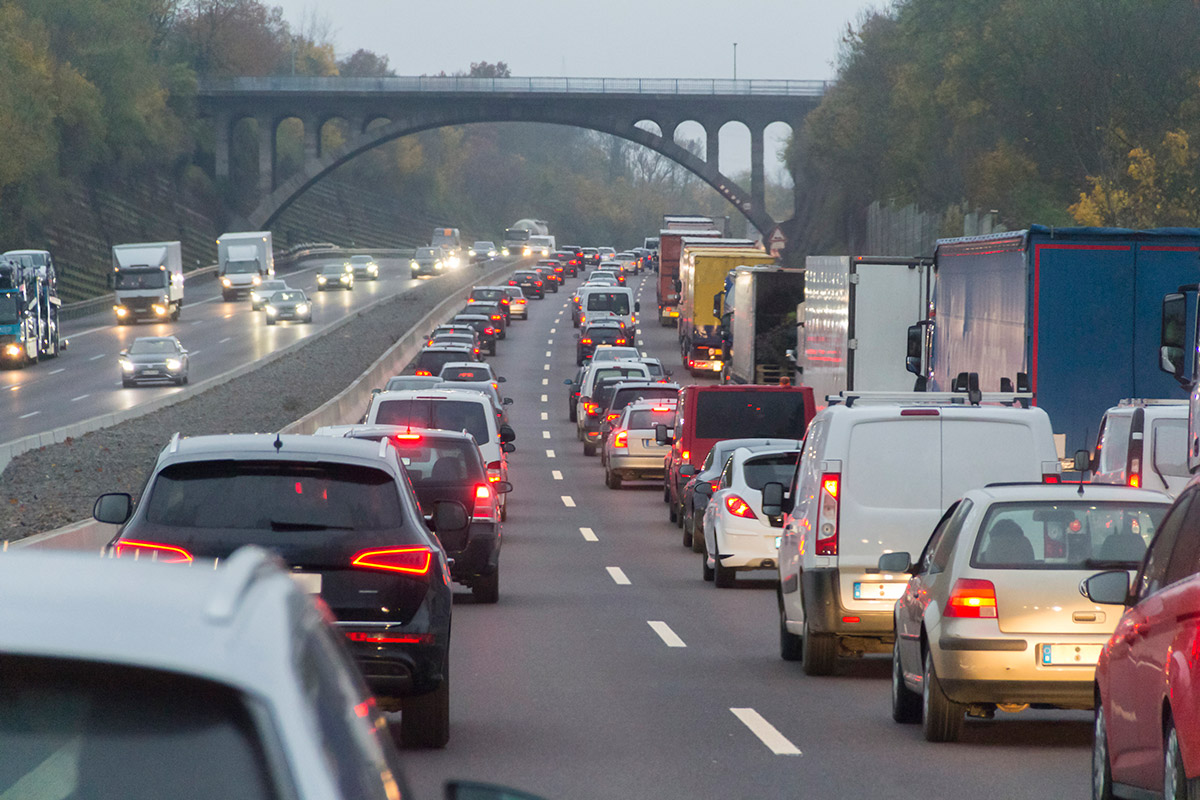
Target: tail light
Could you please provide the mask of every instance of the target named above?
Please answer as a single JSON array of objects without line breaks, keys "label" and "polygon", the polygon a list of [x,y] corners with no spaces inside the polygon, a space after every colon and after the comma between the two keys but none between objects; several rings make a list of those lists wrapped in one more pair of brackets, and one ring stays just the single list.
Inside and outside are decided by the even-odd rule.
[{"label": "tail light", "polygon": [[1054,473],[1045,473],[1042,477],[1042,482],[1045,484],[1055,485],[1061,483],[1061,475]]},{"label": "tail light", "polygon": [[627,448],[628,432],[624,430],[620,430],[616,435],[614,439],[614,448]]},{"label": "tail light", "polygon": [[584,402],[583,406],[585,413],[591,415],[597,413],[599,409],[598,404],[590,402]]},{"label": "tail light", "polygon": [[411,634],[395,634],[356,632],[348,632],[344,635],[349,641],[373,644],[395,643],[400,644],[432,644],[435,640],[435,635],[431,633]]},{"label": "tail light", "polygon": [[750,506],[740,497],[732,494],[725,497],[724,502],[727,510],[733,515],[740,518],[749,519],[758,519]]},{"label": "tail light", "polygon": [[115,557],[120,558],[132,558],[136,560],[143,558],[164,563],[192,563],[194,559],[191,553],[185,549],[180,547],[161,543],[133,540],[119,540],[115,546]]},{"label": "tail light", "polygon": [[489,335],[493,335],[497,332],[495,328],[489,327],[488,327],[484,329],[484,333]]},{"label": "tail light", "polygon": [[[1126,468],[1128,485],[1135,488],[1140,488],[1143,456],[1143,438],[1144,434],[1137,423],[1142,421],[1135,418],[1133,426],[1134,430],[1131,434]],[[1136,410],[1140,412],[1141,408]]]},{"label": "tail light", "polygon": [[622,338],[620,338],[615,340],[614,344],[617,345],[624,345],[626,344],[626,340]]},{"label": "tail light", "polygon": [[415,373],[416,376],[432,376],[432,372],[428,370],[416,370]]},{"label": "tail light", "polygon": [[683,450],[681,455],[682,457],[682,462],[687,463],[690,459],[690,451],[686,450]]},{"label": "tail light", "polygon": [[394,572],[417,576],[423,576],[429,573],[432,563],[432,550],[424,546],[407,546],[405,547],[365,550],[358,553],[351,559],[351,566],[381,571]]},{"label": "tail light", "polygon": [[510,280],[508,285],[512,286],[516,286],[518,285],[517,281],[513,280]]},{"label": "tail light", "polygon": [[592,344],[592,339],[590,338],[582,338],[580,341],[581,344]]},{"label": "tail light", "polygon": [[535,286],[542,286],[542,281],[538,280],[534,282]]},{"label": "tail light", "polygon": [[497,321],[501,320],[503,318],[502,315],[498,314],[497,315],[493,315],[492,314],[491,319]]},{"label": "tail light", "polygon": [[495,521],[495,509],[494,494],[490,485],[486,484],[480,484],[475,487],[474,504],[472,512],[472,518],[479,520]]},{"label": "tail light", "polygon": [[620,413],[611,413],[606,415],[605,420],[610,422],[620,417]]},{"label": "tail light", "polygon": [[826,473],[822,475],[816,539],[814,551],[815,555],[837,555],[838,551],[839,515],[840,509],[839,497],[840,493],[840,473]]},{"label": "tail light", "polygon": [[403,433],[399,434],[395,434],[393,438],[398,441],[419,441],[421,438],[421,434],[413,433]]},{"label": "tail light", "polygon": [[955,582],[943,613],[945,617],[974,618],[997,618],[997,605],[994,584],[988,580],[960,578]]},{"label": "tail light", "polygon": [[487,465],[488,478],[489,482],[496,482],[502,480],[502,462],[498,460],[497,461],[489,462]]}]

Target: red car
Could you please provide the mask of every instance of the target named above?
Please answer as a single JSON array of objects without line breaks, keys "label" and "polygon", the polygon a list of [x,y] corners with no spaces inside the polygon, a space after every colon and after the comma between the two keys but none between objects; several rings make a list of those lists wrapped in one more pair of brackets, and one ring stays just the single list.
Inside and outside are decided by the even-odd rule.
[{"label": "red car", "polygon": [[1096,604],[1125,605],[1124,613],[1100,656],[1096,671],[1096,703],[1092,770],[1093,798],[1153,797],[1180,798],[1200,796],[1200,518],[1200,482],[1193,480],[1171,507],[1151,543],[1141,567],[1131,586],[1127,572],[1120,570],[1105,571],[1085,580],[1080,590]]}]

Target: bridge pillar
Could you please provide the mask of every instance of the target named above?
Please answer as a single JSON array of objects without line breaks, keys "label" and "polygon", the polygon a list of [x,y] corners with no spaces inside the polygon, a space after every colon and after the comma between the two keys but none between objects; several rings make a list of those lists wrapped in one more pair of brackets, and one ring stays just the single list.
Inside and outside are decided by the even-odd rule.
[{"label": "bridge pillar", "polygon": [[[755,209],[761,212],[765,212],[765,181],[764,148],[765,126],[759,123],[750,126],[751,140],[751,201]],[[764,236],[770,232],[763,231]]]},{"label": "bridge pillar", "polygon": [[275,165],[276,157],[275,126],[273,117],[265,115],[257,115],[256,119],[258,126],[258,136],[259,140],[258,153],[258,189],[261,196],[269,195],[275,189]]},{"label": "bridge pillar", "polygon": [[230,153],[232,130],[232,117],[227,114],[218,114],[213,117],[214,133],[215,176],[218,180],[228,178],[230,173]]},{"label": "bridge pillar", "polygon": [[316,161],[320,156],[320,121],[319,117],[313,116],[302,118],[304,141],[304,160],[306,164]]},{"label": "bridge pillar", "polygon": [[706,163],[711,166],[714,170],[719,170],[719,138],[720,126],[714,124],[710,125],[706,124],[704,127],[706,136]]}]

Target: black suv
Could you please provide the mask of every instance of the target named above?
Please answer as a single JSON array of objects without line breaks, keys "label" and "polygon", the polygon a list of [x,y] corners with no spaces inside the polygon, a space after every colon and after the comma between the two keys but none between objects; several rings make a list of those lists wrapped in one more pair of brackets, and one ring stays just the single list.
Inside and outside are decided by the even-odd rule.
[{"label": "black suv", "polygon": [[578,339],[577,346],[577,366],[582,366],[586,360],[590,359],[594,353],[597,345],[604,344],[619,346],[627,346],[629,342],[625,329],[618,321],[600,321],[584,328]]},{"label": "black suv", "polygon": [[469,309],[453,317],[449,324],[456,326],[467,326],[475,330],[481,336],[481,342],[490,355],[496,356],[496,345],[500,330],[488,314],[471,313]]},{"label": "black suv", "polygon": [[177,433],[160,455],[135,507],[130,494],[105,494],[96,501],[93,514],[98,521],[123,526],[107,546],[111,556],[187,564],[199,559],[226,559],[243,545],[258,545],[280,556],[301,586],[324,599],[370,687],[384,710],[402,710],[401,737],[408,746],[443,747],[449,739],[449,652],[452,602],[447,557],[439,538],[460,536],[469,524],[468,510],[458,500],[439,500],[425,510],[431,517],[428,527],[396,449],[388,444],[319,436],[240,434],[180,438]]},{"label": "black suv", "polygon": [[517,270],[509,281],[509,285],[520,287],[527,297],[535,299],[544,299],[546,289],[544,286],[542,278],[539,274],[530,270]]}]

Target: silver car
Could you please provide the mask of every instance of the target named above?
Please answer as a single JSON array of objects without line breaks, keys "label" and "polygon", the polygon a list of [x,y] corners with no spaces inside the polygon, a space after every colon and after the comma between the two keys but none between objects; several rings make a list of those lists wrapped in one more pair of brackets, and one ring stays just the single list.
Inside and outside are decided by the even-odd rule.
[{"label": "silver car", "polygon": [[664,475],[664,459],[671,445],[661,445],[656,442],[655,429],[656,424],[672,425],[677,405],[674,400],[656,400],[654,401],[633,403],[625,407],[619,420],[610,427],[602,453],[606,486],[612,489],[620,489],[624,480],[661,480]]},{"label": "silver car", "polygon": [[313,319],[313,312],[312,303],[303,291],[298,289],[290,289],[273,293],[264,308],[266,315],[266,325],[273,325],[281,321],[293,321],[305,323],[311,323]]},{"label": "silver car", "polygon": [[266,303],[268,298],[276,292],[290,288],[284,280],[276,279],[268,279],[260,283],[260,285],[251,290],[250,295],[251,306],[253,310],[260,310]]}]

